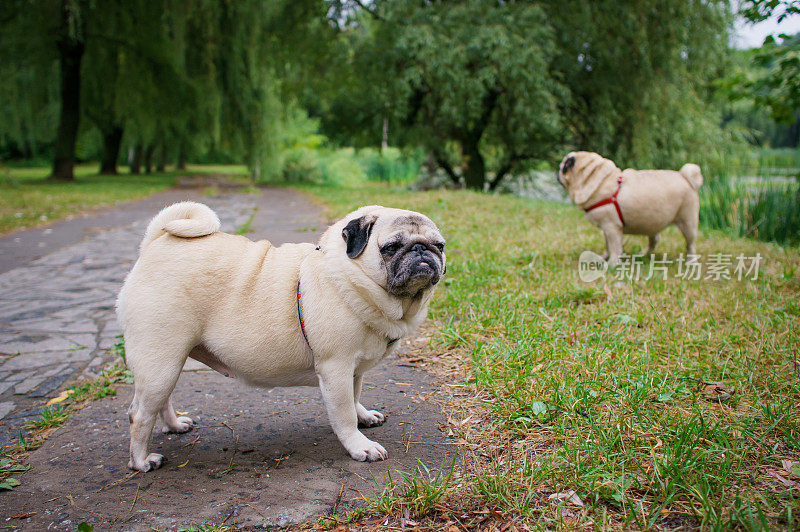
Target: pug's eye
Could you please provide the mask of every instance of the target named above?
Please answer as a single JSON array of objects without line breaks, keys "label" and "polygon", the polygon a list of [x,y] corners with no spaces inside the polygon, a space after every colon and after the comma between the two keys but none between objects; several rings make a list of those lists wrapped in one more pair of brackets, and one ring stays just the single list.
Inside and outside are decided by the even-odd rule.
[{"label": "pug's eye", "polygon": [[434,245],[439,251],[443,253],[445,248],[445,243],[435,243]]},{"label": "pug's eye", "polygon": [[395,254],[401,247],[401,243],[396,242],[384,245],[380,250],[382,254],[391,255]]}]

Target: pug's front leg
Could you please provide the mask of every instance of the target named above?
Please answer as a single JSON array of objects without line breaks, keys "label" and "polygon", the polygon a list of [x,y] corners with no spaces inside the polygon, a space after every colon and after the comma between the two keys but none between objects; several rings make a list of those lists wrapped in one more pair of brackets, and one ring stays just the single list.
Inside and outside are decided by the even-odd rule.
[{"label": "pug's front leg", "polygon": [[379,444],[365,437],[358,429],[358,418],[355,401],[353,367],[333,360],[317,362],[317,373],[323,400],[327,410],[330,422],[335,434],[353,459],[368,462],[383,460],[388,457],[387,451]]},{"label": "pug's front leg", "polygon": [[376,410],[369,410],[360,403],[360,399],[363,381],[363,374],[354,376],[354,399],[358,422],[359,426],[366,427],[370,427],[379,426],[383,424],[386,418],[384,414]]},{"label": "pug's front leg", "polygon": [[620,263],[620,258],[623,252],[623,248],[622,244],[623,240],[623,234],[622,229],[623,228],[608,224],[601,228],[605,235],[607,246],[607,258],[609,266],[616,266]]}]

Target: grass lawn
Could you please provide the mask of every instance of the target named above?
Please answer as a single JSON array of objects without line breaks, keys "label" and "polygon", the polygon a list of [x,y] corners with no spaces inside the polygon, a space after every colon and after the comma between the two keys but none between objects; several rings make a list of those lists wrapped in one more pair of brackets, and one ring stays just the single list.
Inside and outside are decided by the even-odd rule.
[{"label": "grass lawn", "polygon": [[[46,179],[50,172],[50,168],[42,167],[0,167],[0,233],[22,228],[35,227],[92,208],[140,198],[167,189],[175,184],[177,176],[206,173],[242,174],[244,166],[202,165],[189,165],[186,171],[133,175],[125,173],[115,176],[97,176],[99,165],[79,165],[75,172],[77,181],[73,183],[50,182]],[[128,172],[123,166],[119,171]]]},{"label": "grass lawn", "polygon": [[[305,187],[328,207],[331,220],[361,205],[377,203],[422,211],[439,224],[447,239],[448,273],[431,307],[431,339],[425,361],[443,379],[440,398],[446,405],[449,431],[464,443],[465,475],[451,482],[443,497],[433,483],[395,489],[378,502],[384,508],[411,507],[411,515],[430,513],[428,519],[457,519],[459,500],[476,499],[499,515],[544,528],[655,529],[800,528],[800,335],[800,254],[796,250],[703,230],[697,252],[763,257],[757,280],[685,280],[676,278],[677,265],[670,266],[668,279],[583,283],[578,279],[577,260],[583,250],[603,251],[603,237],[575,207],[509,197],[447,191],[412,192],[382,188],[332,189]],[[683,238],[672,228],[663,235],[659,250],[674,259],[683,251]],[[645,237],[625,239],[628,253],[645,248]],[[736,392],[721,403],[703,398],[731,388]]]}]

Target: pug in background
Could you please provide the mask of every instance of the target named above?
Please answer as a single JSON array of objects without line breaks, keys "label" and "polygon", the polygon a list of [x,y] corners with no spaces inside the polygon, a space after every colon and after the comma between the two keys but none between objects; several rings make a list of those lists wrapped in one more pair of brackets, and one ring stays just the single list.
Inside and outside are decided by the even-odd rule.
[{"label": "pug in background", "polygon": [[679,171],[619,169],[612,161],[592,152],[577,151],[569,153],[560,164],[557,176],[559,183],[567,190],[573,203],[586,211],[585,217],[605,233],[607,250],[605,257],[611,265],[617,265],[623,252],[622,243],[623,234],[648,235],[649,245],[645,254],[652,254],[659,239],[659,232],[674,223],[686,239],[687,255],[696,255],[695,243],[699,219],[699,205],[698,190],[703,182],[700,167],[694,164],[685,164]]},{"label": "pug in background", "polygon": [[387,450],[358,431],[358,424],[373,426],[382,424],[386,416],[359,403],[363,374],[391,353],[398,339],[410,335],[426,317],[431,296],[445,269],[445,241],[433,221],[418,212],[374,206],[361,207],[330,227],[321,237],[318,248],[311,244],[286,244],[276,247],[265,240],[254,242],[244,237],[219,232],[220,220],[207,205],[185,201],[165,208],[148,224],[137,262],[127,277],[117,300],[117,315],[124,332],[127,363],[134,376],[134,396],[128,412],[130,424],[130,468],[144,472],[160,467],[164,456],[148,452],[147,445],[158,414],[162,418],[164,432],[184,433],[194,427],[191,418],[176,415],[170,397],[188,356],[224,374],[258,387],[319,386],[334,433],[354,460],[371,461],[387,459]]}]

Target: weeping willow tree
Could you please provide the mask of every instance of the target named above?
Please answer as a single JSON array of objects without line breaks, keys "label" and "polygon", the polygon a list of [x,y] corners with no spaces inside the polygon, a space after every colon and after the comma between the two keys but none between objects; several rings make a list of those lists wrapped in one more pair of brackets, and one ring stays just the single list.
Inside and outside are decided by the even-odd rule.
[{"label": "weeping willow tree", "polygon": [[3,82],[0,86],[0,100],[4,116],[0,130],[0,136],[26,154],[35,155],[43,143],[53,145],[53,177],[66,180],[73,179],[72,165],[79,124],[80,70],[85,43],[84,5],[78,0],[44,1],[34,9],[25,0],[11,0],[5,3],[0,19],[3,29],[0,33],[0,72],[3,76]]},{"label": "weeping willow tree", "polygon": [[[53,147],[54,177],[71,179],[77,134],[92,125],[102,136],[101,173],[115,173],[121,148],[127,144],[135,155],[131,169],[163,167],[168,157],[177,157],[180,167],[190,155],[209,151],[226,154],[229,159],[246,161],[255,177],[273,174],[287,88],[309,63],[303,55],[304,41],[324,42],[329,31],[325,24],[328,6],[325,0],[240,0],[236,2],[201,0],[189,3],[170,0],[156,4],[146,0],[114,0],[91,2],[84,0],[46,0],[34,11],[26,0],[11,0],[1,15],[4,30],[0,36],[0,73],[5,73],[0,104],[11,119],[0,125],[0,142],[23,154],[33,154],[43,145]],[[58,102],[54,116],[52,101]]]},{"label": "weeping willow tree", "polygon": [[554,28],[558,54],[553,64],[572,93],[562,113],[574,146],[600,152],[615,159],[621,166],[634,165],[640,167],[678,167],[688,160],[699,162],[715,162],[732,146],[732,132],[720,129],[722,106],[714,99],[715,83],[723,74],[727,64],[728,36],[733,17],[729,2],[721,0],[701,2],[686,0],[663,2],[656,0],[629,0],[574,3],[569,10],[564,10],[561,2],[546,0],[543,5]]}]

